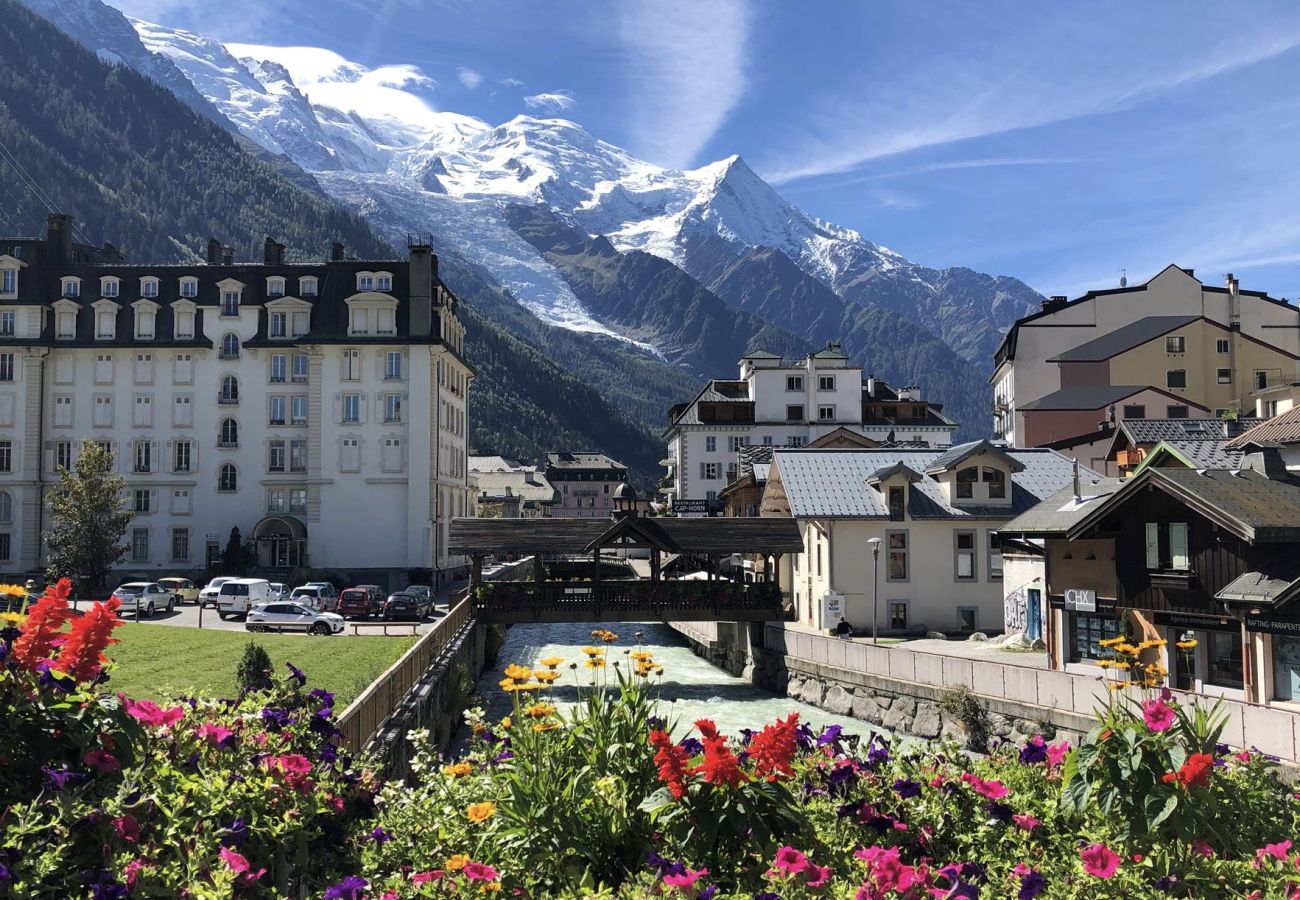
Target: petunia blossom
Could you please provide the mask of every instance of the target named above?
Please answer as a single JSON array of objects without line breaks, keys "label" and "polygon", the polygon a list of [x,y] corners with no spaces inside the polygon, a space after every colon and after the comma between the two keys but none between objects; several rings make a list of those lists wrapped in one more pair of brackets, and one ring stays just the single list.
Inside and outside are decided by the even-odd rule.
[{"label": "petunia blossom", "polygon": [[1062,741],[1048,746],[1046,751],[1048,764],[1051,768],[1062,763],[1068,754],[1070,749],[1070,745],[1068,741]]},{"label": "petunia blossom", "polygon": [[127,714],[147,727],[160,727],[167,728],[184,718],[185,708],[181,706],[162,708],[152,701],[148,700],[137,701],[124,697],[123,701]]},{"label": "petunia blossom", "polygon": [[122,766],[119,760],[112,754],[100,748],[96,748],[87,752],[83,758],[83,763],[101,774],[107,774],[121,770]]},{"label": "petunia blossom", "polygon": [[1119,855],[1101,843],[1095,843],[1079,851],[1084,870],[1092,876],[1103,879],[1107,879],[1113,876],[1117,870],[1121,861]]},{"label": "petunia blossom", "polygon": [[1162,732],[1168,730],[1177,718],[1173,709],[1161,699],[1153,699],[1142,702],[1143,717],[1148,729],[1153,732]]},{"label": "petunia blossom", "polygon": [[138,824],[134,817],[128,813],[113,820],[114,829],[120,839],[129,843],[137,843],[140,838],[140,829]]},{"label": "petunia blossom", "polygon": [[808,869],[810,864],[806,855],[793,847],[786,845],[778,849],[773,866],[791,875],[802,872]]},{"label": "petunia blossom", "polygon": [[244,856],[237,852],[226,847],[222,847],[219,852],[220,857],[226,864],[229,869],[236,874],[243,874],[249,870],[250,864]]},{"label": "petunia blossom", "polygon": [[683,873],[677,873],[667,874],[663,876],[664,884],[671,887],[682,888],[692,888],[699,879],[710,871],[706,868],[695,870],[687,868]]},{"label": "petunia blossom", "polygon": [[494,867],[476,862],[469,862],[463,867],[462,872],[465,877],[473,881],[483,881],[488,882],[497,881],[500,877],[498,872]]},{"label": "petunia blossom", "polygon": [[1015,814],[1012,818],[1016,826],[1026,831],[1031,831],[1036,827],[1042,824],[1040,820],[1028,814]]}]

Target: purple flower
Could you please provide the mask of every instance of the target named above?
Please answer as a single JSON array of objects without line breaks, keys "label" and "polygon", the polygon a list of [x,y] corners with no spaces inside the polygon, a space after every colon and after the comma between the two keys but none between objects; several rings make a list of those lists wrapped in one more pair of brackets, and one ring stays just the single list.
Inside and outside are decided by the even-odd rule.
[{"label": "purple flower", "polygon": [[88,778],[85,774],[69,770],[66,764],[62,764],[57,768],[49,766],[41,768],[45,778],[45,786],[52,790],[59,791],[71,786],[75,786]]},{"label": "purple flower", "polygon": [[308,696],[312,699],[318,701],[322,707],[333,707],[335,698],[335,694],[320,688],[315,688],[309,692]]},{"label": "purple flower", "polygon": [[300,687],[305,685],[307,681],[305,674],[292,663],[286,661],[285,665],[289,669],[292,676],[297,682]]},{"label": "purple flower", "polygon": [[907,779],[899,779],[894,782],[893,788],[902,800],[920,796],[922,789],[921,785],[917,782]]},{"label": "purple flower", "polygon": [[1046,762],[1047,758],[1047,754],[1046,745],[1041,738],[1036,737],[1024,745],[1020,751],[1019,756],[1021,764],[1033,764]]},{"label": "purple flower", "polygon": [[0,885],[3,885],[12,881],[12,874],[10,869],[4,864],[0,862]]},{"label": "purple flower", "polygon": [[233,848],[242,847],[249,837],[249,830],[243,818],[236,818],[225,827],[225,833],[220,842],[222,846]]},{"label": "purple flower", "polygon": [[1044,877],[1036,870],[1031,869],[1021,880],[1017,900],[1034,900],[1045,888],[1046,883]]},{"label": "purple flower", "polygon": [[505,749],[492,758],[494,763],[504,762],[514,758],[514,754],[509,749]]},{"label": "purple flower", "polygon": [[747,728],[743,728],[740,730],[741,744],[743,746],[748,746],[752,741],[756,733],[754,730]]},{"label": "purple flower", "polygon": [[323,896],[323,900],[362,900],[362,894],[368,885],[367,881],[359,876],[349,876],[327,889]]},{"label": "purple flower", "polygon": [[688,737],[680,741],[678,746],[683,750],[693,756],[704,752],[704,747],[701,741],[693,737]]},{"label": "purple flower", "polygon": [[980,894],[980,889],[977,885],[958,880],[953,885],[945,896],[949,900],[955,900],[955,898],[967,898],[967,900],[979,900]]},{"label": "purple flower", "polygon": [[647,867],[655,870],[660,877],[667,875],[682,875],[686,873],[686,868],[683,863],[670,860],[659,855],[651,850],[647,858]]},{"label": "purple flower", "polygon": [[269,707],[265,707],[260,714],[263,721],[270,730],[277,732],[288,726],[291,722],[291,718],[289,712],[285,710]]},{"label": "purple flower", "polygon": [[321,745],[317,753],[317,761],[325,765],[331,765],[338,760],[338,748],[333,744],[328,742]]},{"label": "purple flower", "polygon": [[650,731],[663,730],[666,726],[666,721],[664,718],[656,716],[650,716],[647,723]]},{"label": "purple flower", "polygon": [[51,668],[48,661],[42,661],[37,665],[38,679],[39,683],[43,686],[52,688],[64,693],[71,691],[75,686],[75,681],[69,676],[54,672]]},{"label": "purple flower", "polygon": [[888,746],[882,742],[877,736],[873,741],[867,755],[867,760],[870,765],[875,766],[888,762],[890,758],[890,752]]},{"label": "purple flower", "polygon": [[[1011,822],[1014,810],[1009,806],[1000,802],[991,800],[984,803],[984,808],[991,818],[1000,822]],[[973,862],[966,865],[975,865]]]},{"label": "purple flower", "polygon": [[833,768],[827,777],[827,789],[832,792],[845,792],[856,779],[857,774],[852,764],[842,764]]},{"label": "purple flower", "polygon": [[698,896],[698,900],[711,900],[718,891],[718,885],[710,885],[699,892]]},{"label": "purple flower", "polygon": [[1170,875],[1166,875],[1155,881],[1153,885],[1155,889],[1165,893],[1172,893],[1176,888],[1178,880],[1175,876]]},{"label": "purple flower", "polygon": [[376,826],[369,835],[369,839],[374,841],[378,844],[386,843],[392,840],[392,836],[388,833],[380,826]]},{"label": "purple flower", "polygon": [[987,881],[987,873],[985,867],[979,863],[974,861],[970,861],[962,864],[959,871],[962,878],[970,879],[971,881],[981,883]]},{"label": "purple flower", "polygon": [[816,746],[821,747],[838,743],[843,729],[842,725],[834,724],[827,727],[816,740]]},{"label": "purple flower", "polygon": [[796,739],[801,748],[806,749],[812,748],[816,736],[806,722],[800,722],[796,730]]},{"label": "purple flower", "polygon": [[781,900],[779,894],[772,892],[763,892],[755,896],[755,900]]},{"label": "purple flower", "polygon": [[311,718],[309,725],[310,730],[322,735],[328,739],[339,733],[331,718],[333,714],[333,709],[327,707],[318,710]]}]

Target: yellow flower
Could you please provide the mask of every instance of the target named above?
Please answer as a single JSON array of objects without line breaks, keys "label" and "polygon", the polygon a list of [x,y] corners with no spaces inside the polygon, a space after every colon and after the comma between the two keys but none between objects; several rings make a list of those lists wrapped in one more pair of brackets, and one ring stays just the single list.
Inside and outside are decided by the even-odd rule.
[{"label": "yellow flower", "polygon": [[480,886],[479,891],[482,892],[499,892],[501,889],[501,883],[498,881],[491,881],[493,882],[488,882]]},{"label": "yellow flower", "polygon": [[1197,646],[1198,641],[1194,640],[1176,641],[1176,647],[1181,650],[1190,650]]},{"label": "yellow flower", "polygon": [[506,692],[510,692],[514,690],[515,683],[512,679],[506,678],[499,681],[499,687]]},{"label": "yellow flower", "polygon": [[532,718],[542,718],[554,714],[557,709],[552,705],[544,702],[540,702],[532,705],[526,709],[525,715]]},{"label": "yellow flower", "polygon": [[542,669],[533,671],[533,676],[537,681],[547,685],[553,684],[560,676],[558,672]]},{"label": "yellow flower", "polygon": [[1163,647],[1167,644],[1167,641],[1163,639],[1149,639],[1141,641],[1138,647],[1140,649],[1147,649]]},{"label": "yellow flower", "polygon": [[519,681],[528,681],[531,675],[531,669],[527,667],[515,664],[512,664],[506,667],[505,672],[506,677]]},{"label": "yellow flower", "polygon": [[1113,692],[1121,690],[1125,688],[1126,684],[1125,682],[1112,682],[1107,684],[1107,689]]},{"label": "yellow flower", "polygon": [[602,635],[602,639],[605,643],[610,644],[617,642],[619,636],[611,631],[607,631]]},{"label": "yellow flower", "polygon": [[461,853],[453,855],[444,861],[444,869],[448,871],[458,871],[464,868],[465,865],[471,861],[471,857],[467,854]]},{"label": "yellow flower", "polygon": [[25,616],[15,612],[0,612],[0,622],[7,622],[16,627],[21,627],[25,620]]},{"label": "yellow flower", "polygon": [[558,657],[550,657],[539,660],[539,664],[553,670],[563,663],[565,659]]},{"label": "yellow flower", "polygon": [[511,718],[508,716],[502,719],[500,723],[500,728],[504,730],[510,730],[512,723]]},{"label": "yellow flower", "polygon": [[603,656],[598,656],[588,659],[584,664],[584,668],[593,669],[602,668],[605,664],[605,660]]},{"label": "yellow flower", "polygon": [[528,683],[518,683],[514,684],[512,690],[515,692],[525,693],[542,690],[545,686],[536,682],[530,682]]},{"label": "yellow flower", "polygon": [[533,726],[534,731],[539,732],[545,732],[559,728],[559,723],[553,721],[537,722]]},{"label": "yellow flower", "polygon": [[603,651],[591,646],[584,646],[581,651],[589,657],[594,657],[602,654]]},{"label": "yellow flower", "polygon": [[467,776],[471,774],[473,769],[472,764],[468,762],[461,762],[443,767],[443,771],[446,776],[459,778]]},{"label": "yellow flower", "polygon": [[1118,652],[1127,655],[1135,655],[1140,651],[1137,647],[1128,643],[1123,643],[1116,645],[1114,649]]},{"label": "yellow flower", "polygon": [[20,598],[24,597],[28,594],[26,590],[23,586],[12,584],[0,584],[0,596]]},{"label": "yellow flower", "polygon": [[478,824],[483,822],[495,815],[496,811],[496,804],[488,801],[471,804],[467,809],[466,814],[468,819],[473,823]]},{"label": "yellow flower", "polygon": [[630,658],[639,662],[652,660],[653,656],[650,652],[641,650],[630,652]]},{"label": "yellow flower", "polygon": [[1105,639],[1098,642],[1100,646],[1108,648],[1117,646],[1119,644],[1124,643],[1126,639],[1120,635],[1109,639]]},{"label": "yellow flower", "polygon": [[1110,660],[1108,668],[1113,668],[1119,670],[1128,670],[1130,667],[1130,663],[1126,661]]}]

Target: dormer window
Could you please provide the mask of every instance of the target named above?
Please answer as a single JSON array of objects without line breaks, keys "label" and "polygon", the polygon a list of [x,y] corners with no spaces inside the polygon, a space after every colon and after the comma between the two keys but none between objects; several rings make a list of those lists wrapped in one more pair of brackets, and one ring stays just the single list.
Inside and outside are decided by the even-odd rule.
[{"label": "dormer window", "polygon": [[106,276],[101,279],[101,296],[107,298],[118,298],[120,291],[120,281],[117,277]]},{"label": "dormer window", "polygon": [[195,328],[196,305],[190,300],[180,300],[172,303],[173,317],[174,339],[183,340],[193,339]]},{"label": "dormer window", "polygon": [[267,278],[267,293],[268,297],[276,298],[285,296],[285,279],[280,277]]},{"label": "dormer window", "polygon": [[111,340],[115,338],[115,332],[118,307],[113,301],[100,299],[93,306],[95,313],[95,339],[100,340]]},{"label": "dormer window", "polygon": [[135,314],[135,338],[142,340],[152,340],[155,336],[155,328],[158,305],[150,300],[143,299],[132,304]]},{"label": "dormer window", "polygon": [[269,336],[273,338],[285,338],[287,335],[287,324],[288,314],[284,312],[271,312],[269,322]]},{"label": "dormer window", "polygon": [[240,306],[240,295],[239,291],[227,290],[222,292],[221,311],[220,315],[223,317],[238,317]]},{"label": "dormer window", "polygon": [[376,324],[376,330],[379,335],[392,335],[396,334],[395,323],[395,311],[391,308],[380,308],[376,310],[377,319]]},{"label": "dormer window", "polygon": [[355,307],[351,309],[349,334],[354,335],[368,335],[370,332],[370,309],[366,307]]},{"label": "dormer window", "polygon": [[76,335],[76,317],[79,307],[75,302],[61,298],[53,304],[55,315],[55,334],[57,340],[74,340]]},{"label": "dormer window", "polygon": [[374,276],[369,273],[363,273],[357,275],[357,289],[360,291],[369,291],[374,290]]},{"label": "dormer window", "polygon": [[375,276],[375,289],[382,292],[392,292],[392,275],[385,273],[380,273]]},{"label": "dormer window", "polygon": [[17,289],[18,273],[16,269],[4,269],[0,274],[0,293],[8,295],[17,294]]},{"label": "dormer window", "polygon": [[198,279],[193,277],[184,277],[180,279],[180,296],[184,298],[193,298],[198,296]]},{"label": "dormer window", "polygon": [[986,467],[982,471],[982,480],[987,486],[988,498],[993,499],[1006,499],[1006,476],[1004,470]]},{"label": "dormer window", "polygon": [[61,291],[61,296],[71,298],[75,298],[80,296],[80,279],[75,277],[68,276],[61,279],[62,288]]},{"label": "dormer window", "polygon": [[304,297],[313,297],[318,295],[318,279],[314,276],[304,276],[299,279],[299,294]]},{"label": "dormer window", "polygon": [[159,281],[156,277],[148,276],[141,279],[141,296],[145,298],[157,298],[159,291]]},{"label": "dormer window", "polygon": [[956,497],[959,499],[969,499],[973,498],[973,486],[978,481],[979,473],[979,468],[973,466],[961,469],[957,472],[956,479]]},{"label": "dormer window", "polygon": [[296,311],[292,313],[292,336],[296,338],[307,335],[310,329],[310,314],[306,311]]}]

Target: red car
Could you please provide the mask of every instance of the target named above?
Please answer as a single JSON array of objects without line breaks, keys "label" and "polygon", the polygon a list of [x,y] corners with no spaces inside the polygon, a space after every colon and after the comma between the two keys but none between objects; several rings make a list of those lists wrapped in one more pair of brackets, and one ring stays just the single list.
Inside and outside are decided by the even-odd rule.
[{"label": "red car", "polygon": [[367,618],[377,615],[381,612],[384,600],[383,596],[366,587],[354,587],[343,590],[339,596],[336,613],[345,618]]}]

